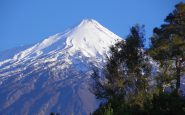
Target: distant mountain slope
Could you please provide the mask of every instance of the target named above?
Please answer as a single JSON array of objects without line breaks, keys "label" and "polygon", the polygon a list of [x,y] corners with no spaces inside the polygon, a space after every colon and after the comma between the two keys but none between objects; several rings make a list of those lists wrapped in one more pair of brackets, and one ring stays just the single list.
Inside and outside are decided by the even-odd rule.
[{"label": "distant mountain slope", "polygon": [[4,115],[33,115],[37,114],[42,115],[46,115],[52,112],[58,112],[62,115],[68,115],[72,114],[77,115],[87,115],[95,110],[99,104],[95,97],[89,90],[89,84],[91,81],[92,68],[95,67],[101,69],[104,65],[106,61],[105,56],[109,51],[109,47],[122,39],[104,27],[94,20],[83,20],[78,26],[70,30],[65,33],[61,33],[51,36],[36,44],[16,54],[12,58],[0,62],[0,114]]},{"label": "distant mountain slope", "polygon": [[0,61],[4,61],[5,60],[13,57],[13,56],[21,51],[22,51],[30,47],[32,45],[27,45],[23,46],[20,46],[13,48],[2,51],[0,51]]}]

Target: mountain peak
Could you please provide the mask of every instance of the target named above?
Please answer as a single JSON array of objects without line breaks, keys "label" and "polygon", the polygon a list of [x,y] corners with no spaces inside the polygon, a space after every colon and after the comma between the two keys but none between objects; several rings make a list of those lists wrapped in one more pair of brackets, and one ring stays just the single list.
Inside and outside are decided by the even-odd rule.
[{"label": "mountain peak", "polygon": [[77,27],[79,28],[82,27],[86,26],[89,27],[95,26],[99,26],[103,27],[100,23],[93,19],[83,19]]},{"label": "mountain peak", "polygon": [[96,20],[92,19],[84,19],[80,22],[98,22]]},{"label": "mountain peak", "polygon": [[79,25],[72,29],[64,33],[60,33],[49,37],[38,43],[20,52],[13,57],[4,61],[0,62],[0,99],[1,97],[0,106],[0,113],[7,114],[37,114],[42,115],[47,114],[52,111],[60,112],[66,115],[73,113],[78,114],[90,114],[95,110],[99,103],[96,99],[94,95],[89,91],[91,81],[92,73],[93,68],[96,67],[100,69],[106,64],[106,56],[110,51],[109,47],[117,42],[121,38],[113,33],[109,30],[104,27],[96,21],[91,19],[87,19],[82,21]]},{"label": "mountain peak", "polygon": [[65,50],[65,51],[69,52],[69,54],[73,55],[74,53],[78,51],[82,52],[85,56],[90,57],[96,57],[97,53],[98,54],[102,55],[106,52],[104,51],[108,51],[109,46],[113,45],[118,39],[122,39],[120,37],[116,35],[96,21],[97,20],[91,19],[83,19],[80,24],[74,28],[70,30],[65,33],[61,34],[57,34],[49,37],[43,40],[42,42],[38,43],[24,51],[21,52],[14,56],[13,60],[21,60],[25,58],[26,57],[29,59],[33,57],[35,57],[34,58],[42,55],[46,55],[47,53],[54,52],[60,52]]}]

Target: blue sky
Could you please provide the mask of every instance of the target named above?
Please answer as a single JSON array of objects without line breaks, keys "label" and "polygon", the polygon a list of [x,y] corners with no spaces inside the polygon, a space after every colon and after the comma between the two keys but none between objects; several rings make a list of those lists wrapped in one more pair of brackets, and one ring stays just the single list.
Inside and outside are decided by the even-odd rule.
[{"label": "blue sky", "polygon": [[104,26],[123,38],[126,37],[129,32],[129,28],[133,25],[137,23],[145,25],[147,39],[150,35],[151,36],[153,28],[162,24],[165,17],[174,9],[174,5],[183,0],[0,0],[0,51],[22,45],[32,44],[40,41],[49,36],[65,30],[76,25],[83,19],[94,19],[101,23]]}]

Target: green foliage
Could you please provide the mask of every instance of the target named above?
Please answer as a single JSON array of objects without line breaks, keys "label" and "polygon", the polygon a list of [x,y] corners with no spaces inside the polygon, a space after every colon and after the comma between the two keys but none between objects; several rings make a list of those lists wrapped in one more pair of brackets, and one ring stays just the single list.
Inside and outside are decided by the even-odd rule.
[{"label": "green foliage", "polygon": [[154,94],[154,95],[151,101],[150,100],[150,104],[146,104],[145,109],[145,111],[149,111],[151,115],[159,115],[157,114],[166,115],[184,115],[185,113],[184,109],[185,105],[185,97],[177,95],[176,94],[175,92],[171,93],[167,93],[163,92],[164,93]]},{"label": "green foliage", "polygon": [[177,94],[171,93],[161,93],[158,95],[154,95],[152,102],[152,107],[148,110],[154,115],[160,114],[163,115],[184,115],[185,113],[185,97],[176,95]]},{"label": "green foliage", "polygon": [[[155,28],[153,37],[151,39],[152,43],[151,47],[149,51],[150,54],[153,58],[154,59],[160,62],[161,69],[162,68],[164,68],[164,71],[162,71],[163,76],[159,75],[161,76],[161,79],[167,78],[168,83],[169,77],[173,76],[173,79],[171,79],[171,82],[174,78],[176,81],[176,91],[177,95],[180,89],[180,78],[182,75],[183,70],[185,61],[185,5],[184,3],[180,3],[175,6],[175,10],[166,17],[165,21],[166,23],[160,26],[162,27],[158,28]],[[170,64],[174,64],[176,66],[172,66],[175,68],[167,68],[171,66]],[[170,69],[171,72],[170,73],[166,73],[169,71],[166,69]],[[168,64],[167,66],[165,65]]]},{"label": "green foliage", "polygon": [[113,108],[112,108],[110,103],[108,104],[105,106],[106,105],[99,107],[102,109],[99,109],[92,114],[97,115],[114,115]]},{"label": "green foliage", "polygon": [[[107,65],[105,69],[105,77],[100,77],[96,72],[94,76],[95,82],[95,86],[93,91],[98,98],[104,98],[107,102],[102,103],[100,107],[92,114],[97,115],[162,115],[185,115],[185,97],[179,93],[180,85],[180,77],[184,75],[185,69],[185,3],[180,3],[175,6],[175,10],[166,17],[165,22],[160,28],[155,28],[154,33],[151,39],[151,47],[147,50],[145,50],[144,45],[144,31],[143,26],[136,25],[130,29],[130,33],[127,37],[126,41],[122,41],[111,47],[111,56],[107,58]],[[152,69],[152,65],[150,64],[151,56],[159,65],[158,70],[155,74],[155,76],[151,74]],[[170,88],[172,92],[165,92],[165,88]]]},{"label": "green foliage", "polygon": [[[146,56],[143,43],[144,41],[144,31],[143,26],[135,25],[137,26],[132,27],[128,36],[125,43],[125,41],[118,42],[115,46],[111,46],[111,50],[112,56],[108,58],[108,62],[105,71],[106,75],[104,80],[107,82],[101,82],[101,80],[99,76],[95,73],[94,77],[96,82],[94,90],[94,92],[98,98],[104,98],[108,100],[108,104],[104,105],[100,110],[94,113],[103,114],[110,110],[109,104],[113,104],[111,105],[112,108],[116,110],[114,114],[125,112],[126,111],[129,115],[130,109],[127,108],[132,108],[132,107],[139,111],[143,106],[146,97],[148,97],[151,91],[149,89],[148,78],[151,74],[151,64],[149,63],[149,59],[147,55]],[[125,110],[122,109],[122,105],[124,109],[126,107],[129,111]],[[120,108],[119,110],[117,109]]]}]

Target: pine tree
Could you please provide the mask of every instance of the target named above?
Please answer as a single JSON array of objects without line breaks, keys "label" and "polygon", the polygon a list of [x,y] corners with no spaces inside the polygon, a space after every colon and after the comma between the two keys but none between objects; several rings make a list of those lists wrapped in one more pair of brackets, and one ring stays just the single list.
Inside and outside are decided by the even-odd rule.
[{"label": "pine tree", "polygon": [[119,49],[124,46],[125,42],[123,41],[120,42],[116,44],[117,45],[111,47],[111,55],[109,58],[107,55],[107,64],[103,71],[105,75],[105,77],[101,76],[101,78],[96,71],[98,70],[94,70],[94,74],[93,77],[95,80],[95,82],[92,91],[98,98],[104,98],[108,100],[112,100],[114,97],[114,99],[120,97],[125,94],[125,85],[124,85],[126,81],[124,77],[124,75],[123,71],[120,70],[121,66],[122,58],[120,58],[120,56]]},{"label": "pine tree", "polygon": [[[178,95],[180,88],[180,77],[182,76],[183,68],[184,70],[185,54],[185,4],[181,2],[175,6],[175,10],[166,17],[165,21],[166,23],[160,26],[162,27],[158,28],[155,28],[153,32],[154,32],[153,36],[151,40],[152,41],[152,45],[150,51],[150,53],[152,57],[160,62],[162,68],[166,65],[164,64],[168,64],[168,67],[170,66],[169,64],[172,64],[173,66],[172,70],[169,71],[171,71],[170,76],[173,76],[175,73],[174,78],[176,81],[176,92]],[[165,73],[164,73],[162,78],[164,79]],[[168,77],[165,78],[169,78],[169,75]]]},{"label": "pine tree", "polygon": [[125,104],[129,104],[129,106],[139,106],[137,107],[142,108],[146,97],[149,92],[149,82],[148,84],[149,77],[151,73],[151,64],[149,63],[149,59],[147,55],[145,54],[144,43],[143,45],[144,39],[144,31],[143,26],[136,25],[130,29],[130,33],[127,37],[126,41],[122,41],[117,43],[116,45],[111,47],[111,55],[108,59],[107,64],[105,70],[105,79],[101,80],[99,76],[95,73],[95,87],[94,92],[96,96],[107,99],[108,103],[112,103],[113,110],[119,109],[120,103]]},{"label": "pine tree", "polygon": [[132,27],[130,31],[131,31],[130,35],[127,37],[126,42],[125,49],[124,47],[125,52],[122,52],[126,55],[125,57],[125,61],[127,69],[127,76],[130,80],[131,85],[128,87],[131,87],[132,91],[130,93],[129,98],[131,98],[131,100],[130,100],[132,104],[135,104],[140,107],[143,107],[143,104],[147,95],[148,95],[150,91],[149,86],[149,78],[151,75],[151,71],[152,67],[149,61],[149,57],[146,55],[144,45],[144,26],[141,26],[137,25],[133,27]]}]

